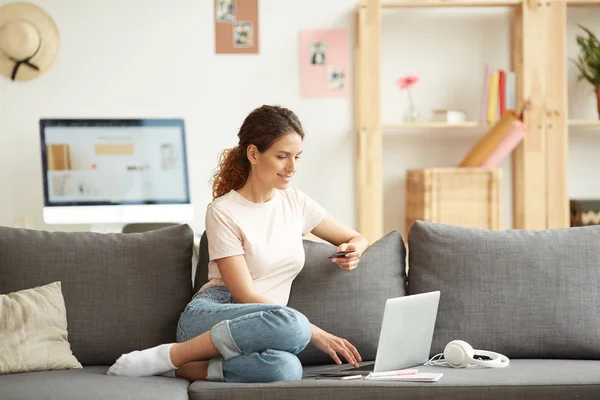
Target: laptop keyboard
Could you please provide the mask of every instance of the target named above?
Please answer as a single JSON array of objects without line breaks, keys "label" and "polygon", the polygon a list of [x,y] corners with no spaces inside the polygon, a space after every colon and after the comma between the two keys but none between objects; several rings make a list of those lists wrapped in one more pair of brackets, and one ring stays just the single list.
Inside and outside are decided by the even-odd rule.
[{"label": "laptop keyboard", "polygon": [[369,365],[364,365],[360,367],[356,368],[351,368],[343,370],[345,371],[351,371],[364,372],[370,372],[373,370],[374,366],[373,364],[367,364]]}]

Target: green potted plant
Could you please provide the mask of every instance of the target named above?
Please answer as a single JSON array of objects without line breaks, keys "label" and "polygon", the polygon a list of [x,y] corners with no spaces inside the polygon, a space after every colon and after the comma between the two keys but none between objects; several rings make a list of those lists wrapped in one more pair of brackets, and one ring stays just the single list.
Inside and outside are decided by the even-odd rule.
[{"label": "green potted plant", "polygon": [[600,119],[600,42],[594,33],[582,25],[578,24],[578,25],[588,36],[578,35],[575,37],[580,49],[580,53],[577,59],[574,61],[580,73],[578,77],[578,82],[584,79],[593,85],[596,94],[598,115]]}]

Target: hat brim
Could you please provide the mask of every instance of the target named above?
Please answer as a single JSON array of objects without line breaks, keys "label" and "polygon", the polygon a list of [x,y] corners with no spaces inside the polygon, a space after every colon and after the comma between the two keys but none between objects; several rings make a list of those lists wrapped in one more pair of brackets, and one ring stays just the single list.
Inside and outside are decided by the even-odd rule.
[{"label": "hat brim", "polygon": [[[10,3],[0,7],[0,27],[9,22],[17,19],[28,20],[38,28],[41,34],[41,45],[39,50],[30,61],[34,65],[40,69],[36,70],[25,65],[20,66],[16,75],[15,80],[25,81],[33,79],[49,70],[58,56],[59,50],[59,42],[60,36],[58,28],[51,16],[44,10],[35,4],[22,2],[24,3]],[[10,78],[13,72],[16,63],[0,53],[0,74],[4,75]]]}]

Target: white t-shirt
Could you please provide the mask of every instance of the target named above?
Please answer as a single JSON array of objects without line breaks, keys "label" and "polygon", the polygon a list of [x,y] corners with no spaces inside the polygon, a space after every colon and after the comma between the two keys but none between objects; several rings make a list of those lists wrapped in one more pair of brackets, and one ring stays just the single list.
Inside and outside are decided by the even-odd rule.
[{"label": "white t-shirt", "polygon": [[303,267],[305,259],[302,237],[314,229],[326,217],[326,211],[305,193],[293,188],[282,190],[276,190],[273,198],[263,203],[255,203],[246,199],[234,190],[214,200],[209,206],[206,213],[206,231],[209,247],[208,283],[202,287],[225,286],[215,260],[229,256],[244,255],[256,292],[277,304],[287,305],[293,279],[297,276]]}]

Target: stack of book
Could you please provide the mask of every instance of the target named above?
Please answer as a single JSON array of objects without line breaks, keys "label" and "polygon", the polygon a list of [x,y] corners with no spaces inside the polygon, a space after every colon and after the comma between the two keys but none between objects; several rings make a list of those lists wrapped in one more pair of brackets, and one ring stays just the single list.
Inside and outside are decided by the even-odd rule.
[{"label": "stack of book", "polygon": [[516,75],[514,71],[507,71],[503,69],[493,70],[486,64],[484,71],[484,79],[480,115],[479,119],[481,123],[485,123],[492,124],[498,121],[508,109],[516,110]]},{"label": "stack of book", "polygon": [[480,122],[492,126],[469,152],[459,164],[459,167],[478,167],[495,168],[510,155],[513,150],[524,138],[527,128],[523,122],[523,110],[531,105],[528,100],[518,115],[516,109],[516,76],[514,72],[501,69],[495,71],[486,65],[480,118]]}]

